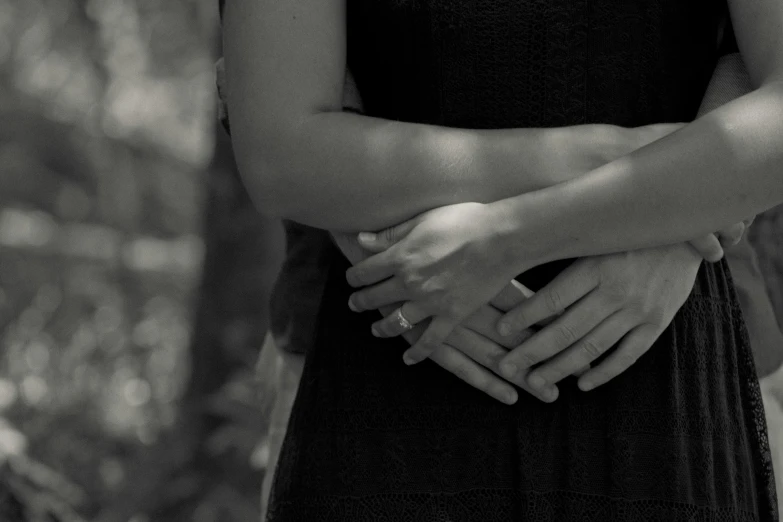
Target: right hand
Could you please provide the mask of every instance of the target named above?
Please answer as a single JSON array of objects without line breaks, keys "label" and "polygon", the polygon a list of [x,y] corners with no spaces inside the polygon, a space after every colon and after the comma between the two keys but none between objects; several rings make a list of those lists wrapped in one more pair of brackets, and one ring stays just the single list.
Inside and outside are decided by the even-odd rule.
[{"label": "right hand", "polygon": [[[495,326],[504,313],[513,309],[534,293],[517,282],[513,280],[487,305],[481,307],[466,320],[454,329],[446,340],[429,358],[441,367],[477,389],[507,404],[513,404],[517,399],[517,391],[511,383],[542,401],[551,402],[558,394],[555,385],[545,389],[535,389],[527,384],[527,372],[521,372],[510,380],[500,377],[498,363],[510,350],[519,345],[534,334],[530,328],[511,335],[503,336],[498,333]],[[425,321],[402,335],[413,346],[425,330],[430,321]],[[395,308],[381,308],[381,313],[390,314]]]},{"label": "right hand", "polygon": [[[514,308],[534,293],[517,282],[513,281],[487,304],[481,307],[453,331],[445,344],[441,345],[429,359],[468,384],[496,399],[507,404],[513,404],[518,398],[518,392],[514,385],[543,401],[549,402],[548,391],[533,390],[527,383],[525,373],[510,381],[498,376],[498,361],[511,349],[519,345],[532,335],[533,331],[527,330],[515,335],[503,336],[497,333],[495,326],[504,313]],[[332,236],[337,246],[350,262],[354,264],[367,257],[368,253],[357,243],[355,234],[333,233]],[[413,346],[425,330],[430,321],[424,321],[402,336]],[[380,310],[385,316],[393,312],[397,307],[384,307]]]}]

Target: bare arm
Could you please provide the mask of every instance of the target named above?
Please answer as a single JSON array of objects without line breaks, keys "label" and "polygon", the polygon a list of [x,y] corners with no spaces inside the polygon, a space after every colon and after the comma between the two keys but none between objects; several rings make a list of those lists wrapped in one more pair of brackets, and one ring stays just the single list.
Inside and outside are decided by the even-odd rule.
[{"label": "bare arm", "polygon": [[345,61],[344,0],[282,0],[275,2],[236,0],[226,5],[224,47],[234,147],[240,171],[255,202],[266,212],[328,230],[350,231],[386,228],[431,208],[467,201],[489,202],[564,181],[617,157],[617,146],[640,137],[643,141],[651,129],[630,132],[611,125],[587,125],[552,129],[467,130],[384,120],[341,111]]},{"label": "bare arm", "polygon": [[712,111],[679,131],[587,175],[554,188],[497,203],[498,222],[525,233],[509,233],[510,241],[517,239],[508,258],[535,263],[550,259],[614,252],[678,242],[756,214],[783,202],[783,36],[783,3],[776,0],[731,0],[730,5],[738,42],[755,90]]},{"label": "bare arm", "polygon": [[[752,89],[749,76],[738,52],[721,57],[718,62],[701,104],[699,117],[751,91]],[[678,125],[660,125],[637,129],[633,140],[629,139],[630,135],[617,134],[617,142],[611,147],[604,147],[607,162],[618,158],[654,141],[679,128]],[[347,258],[354,264],[368,257],[368,253],[358,244],[354,233],[331,232],[335,242]],[[346,72],[343,106],[361,111],[363,107],[360,94],[350,73]],[[708,253],[713,256],[712,260],[721,257],[719,247],[715,253],[717,240],[713,235],[708,235],[691,242],[706,259]],[[565,173],[572,179],[588,173],[574,168]],[[557,184],[554,171],[545,182],[550,186]],[[737,237],[741,237],[741,230]]]}]

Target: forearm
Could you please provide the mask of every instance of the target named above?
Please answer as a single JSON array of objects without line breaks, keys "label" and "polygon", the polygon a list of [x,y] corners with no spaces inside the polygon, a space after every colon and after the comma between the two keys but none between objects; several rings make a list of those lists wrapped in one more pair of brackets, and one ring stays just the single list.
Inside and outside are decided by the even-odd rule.
[{"label": "forearm", "polygon": [[[607,253],[680,242],[719,229],[770,208],[783,201],[783,83],[771,82],[711,112],[680,130],[629,155],[599,168],[587,175],[552,188],[539,191],[526,198],[511,198],[498,203],[494,210],[508,232],[526,227],[537,262],[555,259]],[[531,255],[531,245],[514,244],[511,249]],[[509,237],[519,237],[512,232]]]},{"label": "forearm", "polygon": [[254,199],[263,211],[321,228],[348,231],[381,229],[398,223],[432,208],[467,201],[489,202],[552,185],[588,171],[607,161],[619,146],[620,129],[609,125],[587,125],[555,129],[465,130],[385,120],[350,113],[326,112],[313,117],[293,131],[272,141],[255,135],[243,119],[232,115],[235,150],[242,176]]}]

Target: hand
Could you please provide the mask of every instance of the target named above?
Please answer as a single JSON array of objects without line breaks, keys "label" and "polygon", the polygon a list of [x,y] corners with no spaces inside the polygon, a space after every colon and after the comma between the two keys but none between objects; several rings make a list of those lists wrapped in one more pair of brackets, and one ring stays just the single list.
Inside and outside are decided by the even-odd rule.
[{"label": "hand", "polygon": [[[525,373],[521,372],[511,383],[503,378],[499,377],[498,361],[513,347],[517,346],[533,333],[529,330],[524,330],[518,334],[505,337],[496,332],[496,325],[503,313],[512,309],[534,293],[513,279],[489,304],[481,307],[464,322],[455,329],[446,341],[429,357],[432,361],[470,385],[498,400],[507,404],[513,404],[518,398],[518,393],[512,383],[543,401],[550,402],[555,399],[537,390],[533,390],[526,384]],[[357,263],[367,256],[353,235],[333,232],[332,236],[336,244],[350,262]],[[426,321],[402,335],[412,346],[419,339],[426,326]],[[393,312],[396,307],[382,307],[381,313],[387,315]]]},{"label": "hand", "polygon": [[741,241],[746,231],[752,223],[754,218],[750,218],[742,221],[713,234],[709,234],[700,238],[688,242],[701,256],[705,261],[712,262],[720,261],[724,255],[724,249],[735,245]]},{"label": "hand", "polygon": [[[467,383],[496,399],[507,404],[514,404],[518,398],[517,391],[509,382],[499,376],[499,361],[507,354],[508,350],[518,345],[534,333],[530,330],[525,330],[513,336],[503,336],[497,333],[495,326],[505,311],[510,310],[534,293],[517,282],[513,281],[487,305],[484,305],[464,322],[457,326],[442,345],[434,351],[429,359]],[[542,390],[533,390],[526,382],[526,372],[521,372],[510,382],[544,402],[552,402],[557,398],[558,392],[556,386]],[[401,335],[412,345],[419,339],[426,327],[426,321]],[[392,309],[387,308],[381,312],[391,313]]]},{"label": "hand", "polygon": [[[403,356],[406,363],[413,364],[429,356],[443,343],[456,326],[493,298],[516,274],[515,268],[504,262],[494,232],[497,227],[485,205],[477,203],[462,203],[434,209],[380,234],[360,234],[359,240],[364,248],[378,253],[349,269],[346,274],[349,285],[356,287],[370,286],[352,295],[351,300],[357,309],[374,309],[402,302],[402,310],[409,323],[416,324],[430,317],[434,317],[421,337]],[[393,315],[373,324],[373,334],[383,337],[392,337],[402,334],[406,330]]]},{"label": "hand", "polygon": [[562,313],[559,317],[508,354],[501,362],[501,373],[507,380],[541,362],[547,361],[530,372],[526,381],[533,389],[545,389],[593,361],[619,343],[616,349],[599,364],[582,375],[578,383],[580,388],[586,391],[607,382],[627,369],[648,350],[668,325],[691,292],[701,260],[687,244],[669,246],[579,259],[534,296],[506,314],[498,324],[499,332],[509,335],[524,330],[546,318]]},{"label": "hand", "polygon": [[756,216],[744,220],[725,229],[718,232],[717,235],[723,248],[727,248],[738,244],[742,239],[754,220]]}]

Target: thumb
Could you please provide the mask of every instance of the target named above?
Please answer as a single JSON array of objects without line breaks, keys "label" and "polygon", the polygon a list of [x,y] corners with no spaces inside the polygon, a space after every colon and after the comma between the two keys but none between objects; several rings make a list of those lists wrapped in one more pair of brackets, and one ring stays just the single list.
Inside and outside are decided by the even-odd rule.
[{"label": "thumb", "polygon": [[358,243],[365,249],[374,253],[378,253],[387,249],[409,234],[418,223],[418,219],[415,218],[399,224],[382,230],[376,233],[370,232],[362,232],[358,234]]},{"label": "thumb", "polygon": [[713,234],[708,234],[708,235],[692,240],[688,243],[708,262],[716,262],[721,260],[724,254],[723,249],[717,237]]}]

